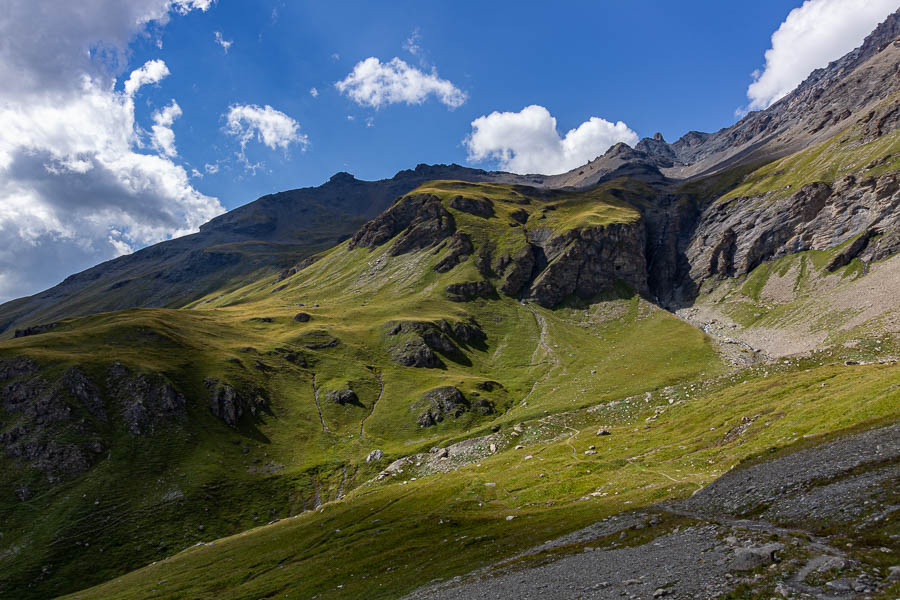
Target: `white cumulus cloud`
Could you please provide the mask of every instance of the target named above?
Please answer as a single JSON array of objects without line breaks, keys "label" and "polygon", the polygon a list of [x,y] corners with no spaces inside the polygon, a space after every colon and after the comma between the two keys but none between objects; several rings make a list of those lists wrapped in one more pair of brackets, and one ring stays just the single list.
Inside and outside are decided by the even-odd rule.
[{"label": "white cumulus cloud", "polygon": [[374,57],[370,57],[358,63],[347,77],[335,84],[337,89],[360,105],[378,108],[393,103],[421,104],[432,95],[442,103],[452,109],[461,106],[467,99],[467,95],[448,80],[441,79],[435,69],[427,74],[396,57],[385,63]]},{"label": "white cumulus cloud", "polygon": [[815,69],[823,67],[857,47],[877,25],[898,8],[898,0],[806,0],[800,7],[793,9],[772,36],[770,49],[765,52],[765,69],[754,73],[754,80],[749,86],[747,92],[750,110],[766,108],[789,93]]},{"label": "white cumulus cloud", "polygon": [[309,91],[310,95],[314,98],[316,98],[319,96],[319,92],[317,88],[316,87],[312,87]]},{"label": "white cumulus cloud", "polygon": [[124,85],[124,90],[127,95],[132,96],[144,85],[157,83],[169,75],[170,71],[164,61],[157,59],[148,61],[140,68],[132,72]]},{"label": "white cumulus cloud", "polygon": [[298,144],[304,151],[308,143],[308,137],[300,132],[300,124],[288,115],[268,105],[261,107],[257,105],[242,105],[236,104],[231,106],[225,116],[226,120],[226,132],[239,139],[241,147],[240,158],[246,163],[245,151],[247,143],[255,138],[259,142],[273,150],[279,148],[286,152],[291,144]]},{"label": "white cumulus cloud", "polygon": [[172,157],[177,155],[174,132],[171,127],[176,119],[182,116],[182,110],[175,100],[172,100],[170,104],[163,108],[153,113],[152,118],[155,124],[151,127],[152,135],[152,143],[154,148],[167,156]]},{"label": "white cumulus cloud", "polygon": [[518,112],[496,112],[477,118],[471,123],[472,131],[465,141],[470,161],[495,160],[501,169],[522,174],[534,173],[549,174],[563,173],[584,164],[602,154],[616,143],[623,142],[633,146],[640,138],[622,121],[614,123],[598,117],[592,117],[561,137],[557,129],[557,121],[544,106],[530,105]]},{"label": "white cumulus cloud", "polygon": [[152,23],[162,26],[175,14],[210,8],[211,0],[88,0],[54,4],[53,10],[34,0],[4,0],[0,31],[0,187],[0,301],[27,294],[52,285],[72,273],[147,244],[195,231],[201,224],[224,211],[219,201],[194,189],[184,168],[171,160],[176,151],[171,125],[181,111],[175,102],[153,114],[154,127],[150,134],[152,151],[146,149],[142,139],[146,131],[135,122],[134,99],[142,86],[161,82],[169,72],[164,62],[152,59],[128,75],[121,92],[115,84],[127,63],[129,41]]}]

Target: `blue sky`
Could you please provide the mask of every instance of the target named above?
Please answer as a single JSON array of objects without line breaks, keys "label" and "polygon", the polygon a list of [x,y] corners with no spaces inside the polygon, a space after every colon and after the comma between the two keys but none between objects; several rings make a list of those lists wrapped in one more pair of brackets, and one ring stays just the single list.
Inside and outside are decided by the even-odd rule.
[{"label": "blue sky", "polygon": [[[798,2],[768,1],[748,3],[737,20],[732,5],[720,2],[580,2],[563,9],[546,2],[362,3],[303,3],[276,1],[220,3],[206,13],[195,12],[172,21],[161,31],[162,50],[153,36],[134,46],[132,68],[156,57],[165,61],[172,74],[154,88],[144,89],[137,110],[138,121],[149,122],[150,112],[174,98],[185,112],[173,127],[183,160],[203,172],[203,165],[220,162],[221,169],[195,185],[230,208],[272,191],[319,184],[342,169],[364,179],[383,178],[420,163],[454,162],[488,168],[497,166],[491,162],[471,163],[463,142],[473,119],[494,111],[517,111],[534,103],[547,108],[565,132],[593,116],[624,122],[641,137],[660,131],[671,142],[690,129],[712,131],[734,123],[736,109],[747,104],[746,91],[753,70],[760,67],[772,33]],[[397,57],[428,72],[432,67],[469,96],[464,105],[452,110],[432,98],[419,105],[394,104],[377,109],[359,106],[335,89],[334,83],[345,78],[357,62],[373,55],[383,61]],[[235,141],[224,133],[223,115],[232,103],[269,105],[295,119],[310,142],[305,152],[293,145],[287,153],[257,144],[247,148],[248,160],[266,163],[253,174],[234,161]],[[404,49],[405,42],[417,32],[422,51],[418,57]],[[215,41],[216,30],[232,43],[227,53]],[[316,99],[308,93],[313,86],[320,92]]]},{"label": "blue sky", "polygon": [[35,293],[88,266],[191,231],[212,217],[270,192],[320,184],[340,170],[364,179],[384,178],[420,163],[453,163],[523,172],[557,173],[580,166],[620,140],[632,144],[659,131],[671,142],[689,130],[713,131],[731,125],[744,110],[766,108],[817,68],[855,48],[900,0],[760,0],[748,2],[642,0],[587,2],[324,2],[276,0],[0,0],[0,228],[0,301]]}]

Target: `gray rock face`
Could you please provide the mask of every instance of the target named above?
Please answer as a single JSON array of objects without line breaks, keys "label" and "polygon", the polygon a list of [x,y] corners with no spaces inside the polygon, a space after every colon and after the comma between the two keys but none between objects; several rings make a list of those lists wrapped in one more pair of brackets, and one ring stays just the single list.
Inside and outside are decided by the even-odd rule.
[{"label": "gray rock face", "polygon": [[477,323],[474,320],[469,322],[458,322],[452,326],[453,336],[460,342],[466,345],[478,345],[483,343],[487,340],[487,336]]},{"label": "gray rock face", "polygon": [[32,374],[38,371],[38,367],[36,363],[28,357],[19,356],[0,360],[0,382]]},{"label": "gray rock face", "polygon": [[107,421],[107,416],[104,401],[100,390],[96,384],[92,381],[77,367],[71,367],[64,375],[60,383],[69,393],[73,397],[86,407],[90,414],[104,422]]},{"label": "gray rock face", "polygon": [[450,300],[456,302],[466,302],[481,298],[489,299],[496,297],[496,292],[494,287],[489,281],[484,280],[480,281],[457,283],[449,285],[445,288],[445,292]]},{"label": "gray rock face", "polygon": [[365,225],[350,239],[349,248],[363,247],[372,249],[382,245],[399,235],[389,250],[390,256],[397,256],[415,250],[431,247],[453,234],[455,230],[455,222],[451,214],[446,210],[438,197],[430,194],[418,194],[401,197],[393,206],[378,217]]},{"label": "gray rock face", "polygon": [[468,234],[460,232],[456,232],[451,238],[447,248],[448,254],[443,258],[434,266],[434,270],[440,273],[448,272],[460,263],[465,261],[474,251],[474,247]]},{"label": "gray rock face", "polygon": [[[505,255],[499,256],[495,264],[495,272],[502,274],[499,288],[502,293],[508,296],[517,297],[525,285],[530,281],[536,265],[535,250],[533,246],[528,245],[512,257]],[[546,258],[541,254],[542,258]]]},{"label": "gray rock face", "polygon": [[702,213],[696,230],[697,234],[686,249],[686,257],[690,264],[690,278],[698,283],[710,277],[728,277],[746,274],[763,262],[801,251],[831,248],[860,236],[841,253],[830,268],[835,269],[858,257],[867,262],[884,258],[900,251],[900,182],[897,174],[887,174],[876,179],[870,178],[858,181],[853,176],[842,179],[833,186],[823,183],[808,184],[789,197],[773,200],[766,197],[741,198],[729,203],[715,203]]},{"label": "gray rock face", "polygon": [[542,306],[550,308],[555,307],[566,298],[573,295],[583,299],[589,300],[610,289],[619,281],[625,282],[640,294],[649,293],[645,252],[646,238],[642,220],[634,223],[608,225],[603,227],[590,227],[572,230],[551,238],[541,244],[548,266],[538,274],[526,294]]},{"label": "gray rock face", "polygon": [[107,420],[103,397],[98,387],[77,367],[70,368],[54,382],[39,374],[37,364],[24,357],[18,357],[0,362],[0,380],[13,380],[0,389],[0,397],[4,410],[12,419],[0,422],[0,445],[8,457],[16,459],[43,473],[50,483],[55,483],[87,471],[106,449],[99,439],[96,423],[88,415],[92,415],[99,423]]},{"label": "gray rock face", "polygon": [[213,378],[207,378],[204,383],[209,391],[209,403],[210,411],[217,417],[231,427],[237,427],[242,418],[246,415],[255,415],[266,406],[267,402],[261,395],[253,392],[239,392],[232,386]]},{"label": "gray rock face", "polygon": [[423,393],[423,400],[428,404],[428,408],[418,416],[417,422],[420,427],[429,427],[441,422],[447,417],[457,418],[469,409],[470,403],[456,386],[442,386]]},{"label": "gray rock face", "polygon": [[170,424],[187,417],[184,397],[164,378],[158,374],[135,373],[120,363],[116,363],[108,369],[107,385],[111,398],[115,400],[121,408],[121,415],[128,432],[134,435],[143,435],[153,432],[157,426]]},{"label": "gray rock face", "polygon": [[383,457],[383,452],[379,449],[375,449],[370,452],[365,459],[367,463],[376,462],[380,461]]}]

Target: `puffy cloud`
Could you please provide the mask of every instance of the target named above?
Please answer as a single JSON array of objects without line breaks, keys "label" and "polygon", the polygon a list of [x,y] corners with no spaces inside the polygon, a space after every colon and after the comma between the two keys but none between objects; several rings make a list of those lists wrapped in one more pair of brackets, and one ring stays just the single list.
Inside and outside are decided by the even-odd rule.
[{"label": "puffy cloud", "polygon": [[395,57],[387,63],[382,63],[376,57],[370,57],[356,64],[352,72],[344,79],[335,84],[336,88],[358,104],[378,108],[393,103],[422,104],[429,96],[434,96],[442,103],[451,109],[461,106],[468,96],[449,81],[438,77],[437,72],[426,73]]},{"label": "puffy cloud", "polygon": [[0,300],[25,295],[53,284],[73,272],[147,244],[194,231],[204,222],[224,211],[218,201],[193,189],[185,169],[170,159],[176,153],[171,125],[181,112],[175,102],[154,113],[150,142],[155,152],[148,154],[141,139],[145,132],[135,123],[134,98],[142,85],[160,82],[169,72],[163,61],[150,61],[130,74],[121,92],[116,90],[116,79],[128,54],[128,42],[151,22],[163,24],[175,13],[209,9],[211,0],[81,0],[76,3],[58,3],[51,12],[32,0],[6,0],[0,22],[0,116],[0,236],[6,241],[0,247]]},{"label": "puffy cloud", "polygon": [[465,141],[470,161],[496,160],[501,169],[522,174],[534,173],[547,174],[562,173],[584,164],[602,154],[615,143],[623,142],[633,146],[638,140],[637,134],[621,121],[613,123],[597,117],[592,117],[560,138],[556,120],[544,106],[530,105],[518,112],[496,112],[477,118],[471,123],[472,131]]},{"label": "puffy cloud", "polygon": [[235,105],[230,106],[228,113],[225,115],[227,123],[226,132],[238,138],[241,145],[242,157],[247,143],[255,137],[259,142],[272,149],[280,148],[286,152],[291,143],[298,143],[304,151],[308,143],[308,137],[300,132],[300,126],[298,122],[284,113],[277,110],[268,105],[261,107],[257,105]]},{"label": "puffy cloud", "polygon": [[841,57],[861,44],[866,35],[898,7],[898,0],[806,0],[801,6],[792,10],[771,37],[771,48],[765,52],[766,65],[764,69],[753,74],[754,80],[747,89],[750,110],[766,108],[789,93],[817,68],[825,67],[828,63]]},{"label": "puffy cloud", "polygon": [[316,98],[319,96],[319,92],[317,88],[316,87],[312,87],[309,91],[310,95],[314,98]]},{"label": "puffy cloud", "polygon": [[216,30],[215,35],[215,39],[216,43],[220,45],[223,49],[227,55],[229,49],[234,42],[230,40],[225,40],[221,32]]},{"label": "puffy cloud", "polygon": [[155,124],[151,127],[152,133],[152,143],[154,148],[167,156],[172,157],[177,156],[177,151],[175,147],[175,136],[171,127],[176,119],[182,115],[182,111],[179,105],[173,99],[171,103],[151,116]]},{"label": "puffy cloud", "polygon": [[170,74],[168,67],[162,60],[157,59],[148,61],[140,68],[132,72],[124,85],[125,93],[130,96],[134,95],[140,87],[144,85],[157,83]]}]

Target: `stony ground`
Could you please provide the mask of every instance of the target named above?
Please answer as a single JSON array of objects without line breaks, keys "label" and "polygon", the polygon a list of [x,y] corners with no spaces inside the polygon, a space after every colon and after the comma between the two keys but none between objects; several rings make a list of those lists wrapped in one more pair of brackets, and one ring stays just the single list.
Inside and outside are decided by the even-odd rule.
[{"label": "stony ground", "polygon": [[900,423],[854,435],[731,472],[683,502],[611,518],[543,545],[511,561],[459,578],[430,585],[407,596],[407,600],[499,599],[642,598],[854,598],[895,597],[900,587],[900,547],[897,523],[900,506]]}]

